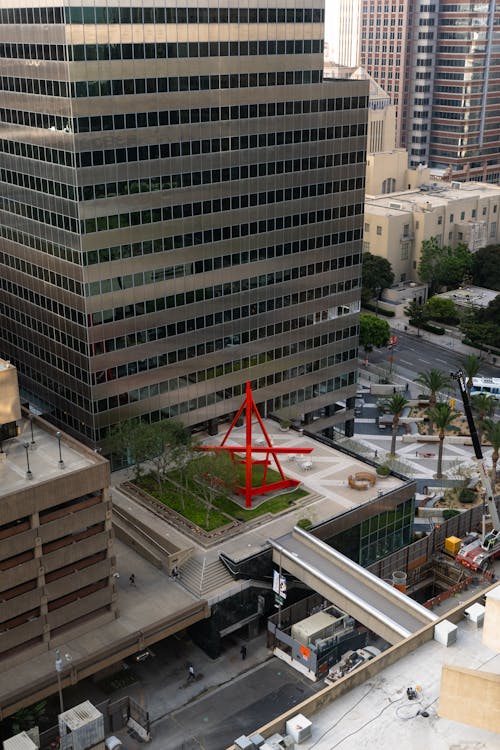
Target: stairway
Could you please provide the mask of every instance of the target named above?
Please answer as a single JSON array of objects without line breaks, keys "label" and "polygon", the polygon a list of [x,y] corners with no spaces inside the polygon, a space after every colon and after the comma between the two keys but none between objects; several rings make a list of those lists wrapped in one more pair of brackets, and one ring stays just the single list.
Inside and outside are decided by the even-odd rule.
[{"label": "stairway", "polygon": [[180,582],[184,587],[194,595],[204,598],[210,593],[226,585],[234,582],[234,580],[229,572],[222,562],[218,559],[208,562],[204,559],[189,558],[182,566],[180,570],[181,573]]}]

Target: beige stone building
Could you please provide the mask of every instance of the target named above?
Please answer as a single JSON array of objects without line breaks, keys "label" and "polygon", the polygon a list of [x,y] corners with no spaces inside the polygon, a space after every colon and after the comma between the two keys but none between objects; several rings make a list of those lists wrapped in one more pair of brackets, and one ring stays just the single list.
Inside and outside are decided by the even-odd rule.
[{"label": "beige stone building", "polygon": [[0,428],[3,449],[0,454],[0,662],[3,671],[31,656],[53,649],[69,637],[75,638],[83,633],[113,620],[117,613],[115,601],[113,548],[109,486],[109,463],[98,454],[56,430],[43,420],[20,409],[16,368],[0,360]]},{"label": "beige stone building", "polygon": [[364,250],[386,258],[392,263],[396,283],[413,282],[418,280],[417,269],[423,240],[434,238],[442,245],[455,246],[463,242],[473,251],[490,244],[500,243],[499,215],[500,211],[500,187],[491,186],[481,183],[441,183],[423,184],[420,188],[396,192],[389,195],[367,196],[365,202]]}]

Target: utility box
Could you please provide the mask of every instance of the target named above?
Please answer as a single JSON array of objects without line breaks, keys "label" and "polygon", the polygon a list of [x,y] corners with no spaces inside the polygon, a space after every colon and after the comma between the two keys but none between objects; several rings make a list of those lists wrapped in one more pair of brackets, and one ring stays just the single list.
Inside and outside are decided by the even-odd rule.
[{"label": "utility box", "polygon": [[295,742],[299,744],[309,738],[312,733],[312,722],[301,714],[298,714],[286,722],[286,732]]},{"label": "utility box", "polygon": [[3,750],[38,750],[39,747],[27,733],[24,731],[10,738],[3,741]]},{"label": "utility box", "polygon": [[329,613],[321,611],[291,626],[291,634],[292,638],[303,644],[308,644],[327,637],[334,633],[336,624],[340,618],[335,617]]},{"label": "utility box", "polygon": [[445,539],[445,552],[453,556],[457,554],[461,546],[462,541],[459,537],[451,536]]},{"label": "utility box", "polygon": [[236,739],[234,743],[238,750],[254,750],[255,747],[252,741],[246,736],[243,735]]},{"label": "utility box", "polygon": [[59,715],[60,750],[88,750],[92,748],[104,747],[104,716],[89,701],[85,701],[77,706]]},{"label": "utility box", "polygon": [[434,630],[434,640],[448,647],[456,642],[458,629],[457,626],[452,623],[448,620],[443,620],[435,625]]}]

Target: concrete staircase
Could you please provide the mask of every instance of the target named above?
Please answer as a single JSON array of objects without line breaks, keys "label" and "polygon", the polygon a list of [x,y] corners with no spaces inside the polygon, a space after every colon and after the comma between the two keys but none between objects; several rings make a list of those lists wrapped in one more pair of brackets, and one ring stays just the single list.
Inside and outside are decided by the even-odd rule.
[{"label": "concrete staircase", "polygon": [[210,593],[226,585],[234,582],[234,580],[229,572],[222,562],[218,559],[208,562],[205,558],[201,559],[191,558],[184,563],[180,569],[181,576],[179,582],[189,591],[194,595],[204,598]]}]

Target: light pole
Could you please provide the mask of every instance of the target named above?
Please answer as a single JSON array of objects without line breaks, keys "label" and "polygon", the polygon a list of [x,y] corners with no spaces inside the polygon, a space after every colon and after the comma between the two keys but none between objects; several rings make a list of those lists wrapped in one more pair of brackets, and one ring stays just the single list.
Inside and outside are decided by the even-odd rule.
[{"label": "light pole", "polygon": [[59,455],[59,459],[58,464],[60,469],[64,468],[64,462],[62,458],[61,446],[61,442],[62,434],[59,430],[57,433],[56,431],[56,437],[58,441]]},{"label": "light pole", "polygon": [[34,435],[33,424],[33,417],[34,416],[30,415],[30,420],[31,440],[31,444],[32,450],[35,445]]},{"label": "light pole", "polygon": [[60,714],[64,713],[63,697],[62,690],[61,677],[61,673],[63,669],[63,661],[59,649],[56,649],[55,654],[55,667],[57,675],[58,687],[60,707]]},{"label": "light pole", "polygon": [[30,443],[27,442],[23,443],[23,445],[24,449],[25,447],[27,464],[26,478],[30,480],[33,479],[33,475],[30,469],[29,458],[29,444]]}]

